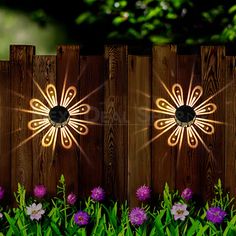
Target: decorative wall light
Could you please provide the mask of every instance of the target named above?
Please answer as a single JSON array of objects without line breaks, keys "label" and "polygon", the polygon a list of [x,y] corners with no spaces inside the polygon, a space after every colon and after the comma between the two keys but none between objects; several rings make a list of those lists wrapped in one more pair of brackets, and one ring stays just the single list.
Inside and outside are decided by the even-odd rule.
[{"label": "decorative wall light", "polygon": [[34,119],[28,122],[28,128],[33,131],[35,131],[33,135],[24,141],[25,142],[32,138],[47,128],[48,130],[42,139],[42,146],[47,147],[52,146],[54,151],[55,148],[58,132],[60,133],[60,138],[62,146],[67,149],[71,148],[73,142],[82,150],[74,135],[72,134],[71,129],[80,135],[87,135],[89,130],[86,124],[96,124],[93,122],[87,121],[82,119],[78,119],[76,116],[87,114],[90,110],[90,105],[82,103],[84,99],[77,102],[74,105],[70,106],[71,102],[75,98],[77,91],[75,87],[71,85],[66,91],[65,87],[65,83],[64,83],[62,91],[60,103],[58,103],[57,98],[57,94],[55,86],[51,84],[47,85],[46,92],[43,91],[37,82],[33,81],[47,102],[48,106],[46,106],[43,102],[36,98],[30,99],[30,105],[33,110],[27,110],[21,109],[21,111],[43,116],[45,118]]},{"label": "decorative wall light", "polygon": [[170,104],[167,100],[163,98],[159,98],[156,100],[156,104],[159,110],[151,110],[154,112],[164,114],[171,116],[172,117],[159,119],[154,122],[154,127],[158,130],[162,130],[162,132],[152,139],[151,142],[153,141],[169,130],[174,127],[174,129],[169,136],[167,141],[169,146],[175,146],[179,143],[179,151],[182,145],[185,129],[186,130],[187,140],[189,147],[193,148],[197,147],[200,141],[209,153],[210,151],[202,138],[199,133],[199,130],[203,132],[208,135],[214,134],[214,126],[211,124],[224,124],[223,122],[207,119],[200,116],[214,113],[218,107],[213,103],[207,103],[217,94],[223,90],[221,90],[198,105],[196,105],[203,93],[203,90],[201,86],[197,86],[192,89],[192,77],[191,79],[186,102],[184,103],[183,90],[180,84],[175,84],[172,86],[172,90],[171,92],[161,80],[161,82],[164,88],[167,92],[174,104]]}]

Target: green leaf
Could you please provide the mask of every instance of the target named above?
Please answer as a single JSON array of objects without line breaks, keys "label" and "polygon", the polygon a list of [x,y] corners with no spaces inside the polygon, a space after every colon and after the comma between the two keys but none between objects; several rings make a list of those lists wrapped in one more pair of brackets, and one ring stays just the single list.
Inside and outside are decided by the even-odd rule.
[{"label": "green leaf", "polygon": [[59,227],[53,222],[50,223],[52,224],[50,224],[53,231],[55,233],[58,235],[62,235],[61,234]]},{"label": "green leaf", "polygon": [[19,235],[20,233],[20,232],[16,226],[15,223],[16,223],[16,219],[12,219],[9,215],[8,213],[4,212],[4,214],[7,220],[10,225],[10,229],[12,230],[15,235]]},{"label": "green leaf", "polygon": [[46,230],[44,235],[47,236],[52,236],[52,230],[50,226],[48,226],[47,230]]},{"label": "green leaf", "polygon": [[77,24],[81,24],[85,22],[88,22],[90,17],[92,17],[92,14],[89,12],[85,12],[83,13],[77,17],[75,21]]},{"label": "green leaf", "polygon": [[177,19],[178,16],[176,14],[172,13],[168,13],[166,16],[167,19]]},{"label": "green leaf", "polygon": [[122,16],[118,16],[114,18],[112,22],[113,24],[117,26],[121,24],[122,22],[126,21],[126,18]]},{"label": "green leaf", "polygon": [[236,11],[236,5],[234,5],[230,7],[228,11],[229,13],[230,14]]},{"label": "green leaf", "polygon": [[89,5],[91,5],[97,1],[95,0],[83,0]]}]

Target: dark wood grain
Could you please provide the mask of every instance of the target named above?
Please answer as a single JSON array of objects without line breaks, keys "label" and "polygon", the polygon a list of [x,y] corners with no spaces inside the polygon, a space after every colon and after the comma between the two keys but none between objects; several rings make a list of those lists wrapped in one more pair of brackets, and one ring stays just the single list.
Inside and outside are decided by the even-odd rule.
[{"label": "dark wood grain", "polygon": [[[42,139],[44,135],[45,135],[49,128],[47,128],[33,138],[33,185],[42,184],[46,186],[48,192],[51,196],[56,194],[56,188],[58,181],[56,174],[56,168],[55,163],[57,159],[52,151],[52,147],[42,147]],[[33,78],[45,93],[46,86],[49,84],[55,84],[56,78],[56,56],[35,56],[34,59],[33,74]],[[33,86],[33,98],[37,98],[42,102],[49,108],[49,105],[35,84]],[[46,118],[40,115],[33,115],[32,119]]]},{"label": "dark wood grain", "polygon": [[103,56],[80,56],[80,72],[79,89],[79,93],[80,99],[86,98],[83,103],[89,104],[91,107],[91,111],[87,114],[83,116],[83,119],[90,122],[94,122],[94,124],[87,124],[90,132],[86,135],[80,135],[80,143],[81,147],[85,153],[85,155],[81,155],[79,161],[79,189],[80,195],[88,196],[92,188],[99,186],[103,186],[103,127],[104,115],[103,106],[104,108],[103,100],[104,96],[103,92],[104,86],[104,65]]},{"label": "dark wood grain", "polygon": [[[67,73],[67,78],[66,89],[70,86],[75,86],[78,90],[79,82],[79,78],[80,70],[79,63],[80,51],[79,46],[75,45],[65,45],[57,47],[57,67],[56,72],[57,75],[56,84],[58,96],[58,101],[60,101],[60,96],[62,92],[63,84]],[[56,166],[58,180],[62,173],[65,177],[67,185],[67,190],[68,192],[72,191],[78,194],[78,184],[79,186],[78,179],[79,179],[78,172],[78,162],[80,155],[80,151],[75,144],[70,149],[66,149],[62,147],[60,142],[60,138],[58,138],[56,154],[57,161]],[[79,99],[78,92],[77,95],[69,105],[72,106]],[[75,133],[73,133],[77,141],[79,140],[79,136]]]},{"label": "dark wood grain", "polygon": [[230,82],[230,85],[227,89],[226,93],[225,114],[226,127],[225,134],[225,187],[230,193],[233,198],[236,192],[236,69],[235,71],[236,65],[236,56],[230,56],[232,57],[226,56],[226,80],[228,85]]},{"label": "dark wood grain", "polygon": [[150,113],[145,112],[140,109],[144,107],[149,108],[151,105],[151,58],[142,56],[129,56],[128,59],[128,119],[129,123],[128,128],[128,200],[131,207],[137,206],[138,202],[136,196],[136,192],[137,188],[143,185],[151,186],[151,149],[149,145],[144,148],[139,150],[141,146],[145,145],[150,139]]},{"label": "dark wood grain", "polygon": [[[189,146],[187,140],[187,132],[185,127],[184,129],[183,142],[180,151],[179,149],[177,154],[176,173],[176,188],[181,192],[187,187],[192,189],[195,194],[201,194],[201,188],[203,184],[204,186],[204,181],[202,181],[202,175],[200,163],[204,159],[203,151],[203,147],[201,143],[194,149]],[[191,92],[196,85],[201,85],[201,70],[200,55],[177,55],[177,83],[179,83],[183,89],[184,103],[186,104],[190,83],[192,77],[192,81]],[[199,100],[193,107],[193,108],[197,106],[201,102],[201,98]],[[203,133],[200,133],[201,138]],[[195,125],[193,126],[197,129]]]},{"label": "dark wood grain", "polygon": [[[215,132],[212,136],[206,135],[206,143],[211,152],[207,154],[204,162],[201,162],[202,166],[202,170],[205,175],[205,184],[203,193],[204,197],[208,199],[212,196],[213,192],[213,187],[219,177],[224,182],[224,176],[225,148],[224,144],[225,136],[225,126],[221,125],[215,125]],[[224,47],[208,46],[202,46],[201,49],[202,78],[203,87],[204,91],[203,95],[203,99],[206,99],[210,96],[214,94],[225,86],[226,76],[226,68],[225,51]],[[206,118],[225,122],[225,91],[215,96],[211,101],[216,104],[217,108],[216,112],[212,114],[207,116]]]},{"label": "dark wood grain", "polygon": [[128,71],[127,46],[113,45],[105,47],[105,66],[106,74],[105,72],[104,107],[105,114],[104,125],[104,151],[105,183],[106,191],[110,194],[116,196],[120,201],[127,199],[127,162],[128,150],[127,146],[128,142],[127,124],[128,112],[127,92],[128,80],[127,81]]},{"label": "dark wood grain", "polygon": [[[168,89],[171,89],[172,85],[175,83],[177,78],[176,71],[177,58],[176,57],[176,46],[153,46],[152,65],[152,74],[153,72],[152,81],[152,109],[157,110],[156,101],[157,98],[164,98],[171,103],[172,103],[171,99],[168,94],[163,87],[159,80],[160,79],[164,82]],[[176,167],[176,148],[169,147],[167,141],[172,129],[171,129],[160,137],[152,142],[151,146],[152,148],[152,185],[155,193],[162,193],[165,183],[168,183],[171,189],[175,189]],[[153,123],[160,118],[166,118],[170,116],[160,114],[152,113],[152,139],[161,132],[157,130],[153,127]]]},{"label": "dark wood grain", "polygon": [[[11,131],[12,129],[11,144],[13,149],[11,158],[11,188],[12,192],[16,191],[18,182],[24,185],[26,189],[30,191],[32,188],[32,166],[33,162],[32,149],[32,140],[31,140],[24,144],[20,145],[23,141],[31,135],[31,133],[27,126],[28,122],[32,119],[32,115],[28,113],[24,113],[19,111],[12,111],[12,124]],[[32,88],[33,66],[33,56],[35,52],[35,48],[32,46],[28,46],[14,45],[10,47],[10,60],[11,88],[12,92],[22,96],[12,96],[11,100],[11,104],[12,108],[23,109],[29,109],[29,101],[32,96]],[[19,133],[15,131],[20,129]]]},{"label": "dark wood grain", "polygon": [[1,93],[0,100],[0,134],[1,132],[0,139],[0,148],[1,152],[0,159],[0,186],[4,187],[6,191],[6,198],[4,198],[9,200],[11,185],[11,131],[11,113],[10,109],[11,101],[10,84],[9,63],[8,61],[0,61],[0,95]]}]

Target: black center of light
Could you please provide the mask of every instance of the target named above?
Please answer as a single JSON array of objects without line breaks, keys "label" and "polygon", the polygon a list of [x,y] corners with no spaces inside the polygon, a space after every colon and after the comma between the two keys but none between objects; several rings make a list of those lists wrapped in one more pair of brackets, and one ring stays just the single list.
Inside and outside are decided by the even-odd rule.
[{"label": "black center of light", "polygon": [[195,120],[196,114],[193,108],[187,105],[183,105],[181,106],[176,109],[175,116],[178,121],[182,123],[190,123]]},{"label": "black center of light", "polygon": [[56,106],[50,109],[49,116],[51,121],[56,124],[61,124],[65,123],[68,119],[69,117],[69,113],[67,109],[68,108],[66,108],[62,106],[58,105],[59,106]]}]

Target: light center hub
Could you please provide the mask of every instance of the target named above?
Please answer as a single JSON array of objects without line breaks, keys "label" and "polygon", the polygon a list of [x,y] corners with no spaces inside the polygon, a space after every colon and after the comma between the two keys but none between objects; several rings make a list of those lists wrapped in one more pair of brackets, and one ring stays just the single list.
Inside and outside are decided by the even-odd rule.
[{"label": "light center hub", "polygon": [[183,127],[187,127],[191,126],[194,122],[196,118],[196,114],[194,110],[191,106],[186,105],[182,105],[176,109],[175,115],[175,119],[177,124]]},{"label": "light center hub", "polygon": [[57,128],[65,126],[68,122],[70,117],[69,111],[64,107],[59,105],[50,109],[49,116],[49,120],[52,125]]}]

